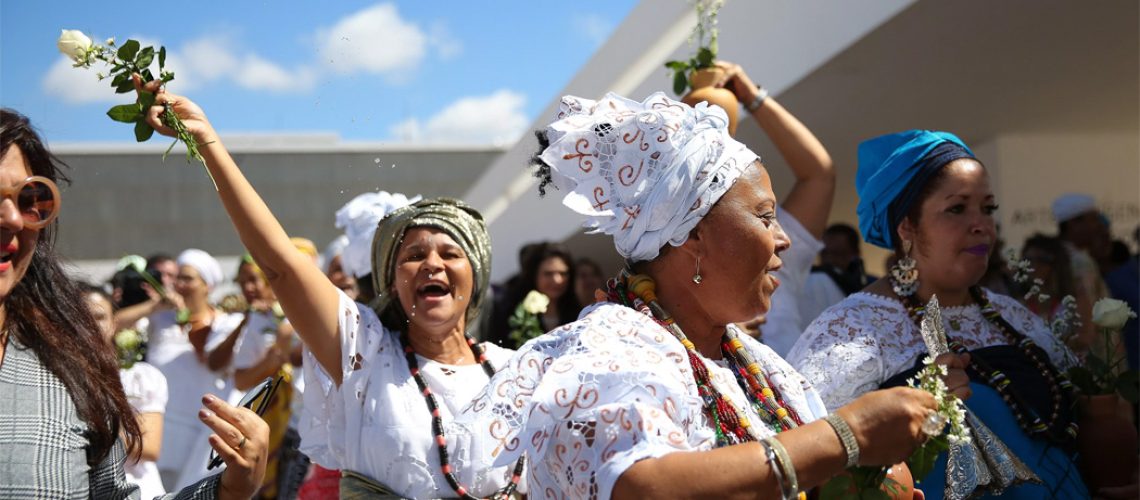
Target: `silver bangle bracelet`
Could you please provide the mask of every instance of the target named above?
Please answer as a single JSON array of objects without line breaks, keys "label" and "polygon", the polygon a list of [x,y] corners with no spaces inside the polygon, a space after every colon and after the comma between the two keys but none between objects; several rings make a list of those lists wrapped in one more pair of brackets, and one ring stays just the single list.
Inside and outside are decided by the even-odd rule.
[{"label": "silver bangle bracelet", "polygon": [[755,112],[762,106],[764,101],[768,98],[769,94],[767,90],[762,87],[758,87],[757,94],[753,100],[746,105],[747,110],[751,113]]},{"label": "silver bangle bracelet", "polygon": [[850,468],[858,464],[860,455],[860,450],[852,430],[843,418],[837,414],[833,413],[823,418],[832,428],[839,438],[846,454],[846,463],[845,468]]},{"label": "silver bangle bracelet", "polygon": [[[785,448],[778,440],[773,437],[769,437],[762,440],[774,454],[776,459],[775,464],[775,469],[781,471],[777,476],[781,483],[782,498],[785,500],[793,500],[798,498],[799,489],[798,482],[793,464]],[[768,464],[772,465],[771,458]]]},{"label": "silver bangle bracelet", "polygon": [[778,464],[779,459],[775,451],[769,443],[765,439],[758,442],[763,446],[767,460],[769,468],[774,475],[777,481],[777,486],[781,491],[782,500],[790,500],[786,495],[786,490],[784,476],[782,471]]}]

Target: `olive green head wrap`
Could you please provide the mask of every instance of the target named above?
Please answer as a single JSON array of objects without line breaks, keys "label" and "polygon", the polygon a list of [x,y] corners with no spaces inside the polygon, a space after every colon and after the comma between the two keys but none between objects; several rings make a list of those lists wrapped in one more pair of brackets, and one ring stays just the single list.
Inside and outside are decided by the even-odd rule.
[{"label": "olive green head wrap", "polygon": [[398,300],[391,291],[395,276],[395,265],[396,255],[407,230],[414,227],[430,227],[439,229],[450,235],[466,254],[473,272],[473,293],[466,311],[466,325],[468,329],[473,327],[490,284],[491,246],[485,223],[480,213],[460,200],[449,198],[425,199],[393,211],[385,216],[379,223],[373,241],[372,261],[373,265],[372,277],[377,296],[372,306],[385,326],[391,330],[402,331],[406,329],[407,318]]}]

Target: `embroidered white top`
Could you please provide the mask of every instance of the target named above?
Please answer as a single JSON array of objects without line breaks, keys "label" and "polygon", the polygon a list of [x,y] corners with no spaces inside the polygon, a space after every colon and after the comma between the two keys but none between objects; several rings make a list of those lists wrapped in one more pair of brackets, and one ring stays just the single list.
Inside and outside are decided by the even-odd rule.
[{"label": "embroidered white top", "polygon": [[[816,386],[828,408],[833,410],[872,390],[891,377],[908,369],[927,352],[918,328],[910,318],[903,304],[895,299],[860,291],[828,309],[810,325],[788,355],[788,361]],[[940,308],[947,334],[969,349],[1009,344],[1002,332],[984,318],[978,305],[970,305]],[[1045,350],[1056,367],[1065,368],[1063,347],[1056,341],[1045,323],[1013,298],[986,291],[987,296],[1006,321]]]},{"label": "embroidered white top", "polygon": [[[431,416],[424,398],[411,376],[399,338],[400,333],[385,329],[371,308],[353,301],[342,293],[340,297],[340,331],[342,343],[343,382],[339,388],[308,351],[303,366],[308,383],[300,427],[302,451],[323,467],[357,472],[376,480],[403,496],[414,498],[454,497],[455,493],[442,474],[436,445],[432,433]],[[440,411],[444,424],[486,386],[488,378],[480,365],[446,365],[420,357],[419,361],[421,373],[440,404]],[[459,480],[475,496],[487,496],[508,483],[513,464],[494,467],[479,454],[456,444],[458,436],[448,426],[445,430],[449,459]],[[496,367],[502,367],[513,352],[485,342],[486,357]]]},{"label": "embroidered white top", "polygon": [[[473,439],[466,447],[493,453],[496,467],[511,463],[523,452],[527,452],[529,492],[540,498],[609,498],[619,476],[636,461],[680,451],[709,450],[715,446],[715,433],[705,418],[686,352],[681,343],[647,315],[622,305],[603,303],[588,307],[578,321],[565,325],[525,344],[454,423]],[[827,414],[818,396],[805,379],[767,347],[740,332],[739,336],[788,404],[805,421],[813,421]],[[717,362],[702,358],[715,385],[739,408],[744,410],[762,437],[775,434],[754,411],[731,371]]]}]

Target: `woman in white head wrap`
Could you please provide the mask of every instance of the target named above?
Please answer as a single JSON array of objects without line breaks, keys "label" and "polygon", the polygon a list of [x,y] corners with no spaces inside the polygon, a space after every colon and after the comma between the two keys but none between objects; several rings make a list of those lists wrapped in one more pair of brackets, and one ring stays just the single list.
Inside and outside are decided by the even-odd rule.
[{"label": "woman in white head wrap", "polygon": [[530,457],[529,489],[542,497],[740,497],[791,498],[842,472],[847,464],[893,464],[905,458],[925,437],[920,428],[935,400],[927,393],[903,388],[873,393],[848,405],[824,422],[826,410],[808,382],[765,346],[740,333],[733,324],[765,313],[778,282],[771,276],[789,243],[775,217],[777,205],[767,173],[756,155],[728,135],[724,111],[701,103],[695,109],[656,93],[640,103],[610,93],[599,101],[564,96],[557,119],[539,135],[544,150],[536,157],[543,188],[552,183],[568,208],[586,216],[586,227],[610,235],[630,266],[607,284],[608,300],[586,308],[581,319],[527,343],[458,420],[458,425],[490,430],[469,447],[491,452],[500,465],[525,452]]},{"label": "woman in white head wrap", "polygon": [[[296,251],[277,220],[237,167],[200,109],[187,99],[161,91],[160,82],[149,82],[146,88],[156,94],[156,105],[148,110],[147,122],[162,134],[174,134],[159,118],[165,106],[177,113],[199,144],[206,166],[217,184],[218,193],[246,248],[264,273],[286,315],[308,349],[304,365],[306,385],[301,447],[317,464],[342,471],[341,496],[434,498],[511,495],[520,479],[521,465],[509,464],[495,467],[458,443],[466,440],[462,434],[444,430],[450,420],[487,382],[489,375],[504,364],[511,352],[496,346],[476,343],[467,333],[479,313],[489,285],[490,244],[481,214],[461,202],[444,198],[421,200],[364,223],[351,216],[343,229],[359,234],[376,231],[365,254],[377,297],[367,306],[353,301],[329,282],[309,258]],[[380,201],[371,196],[359,206],[349,203],[346,213],[359,208],[371,215]],[[352,233],[344,262],[357,262],[350,254]]]},{"label": "woman in white head wrap", "polygon": [[177,258],[178,273],[175,279],[174,290],[182,299],[185,308],[177,312],[171,310],[153,314],[149,328],[147,360],[167,377],[169,397],[163,431],[164,453],[159,455],[158,466],[167,487],[180,488],[208,475],[206,468],[210,449],[207,442],[208,432],[198,423],[199,395],[209,392],[232,402],[235,398],[232,381],[224,368],[212,372],[207,365],[208,354],[240,323],[242,316],[223,312],[210,303],[209,294],[224,278],[221,266],[211,255],[201,249],[186,249]]}]

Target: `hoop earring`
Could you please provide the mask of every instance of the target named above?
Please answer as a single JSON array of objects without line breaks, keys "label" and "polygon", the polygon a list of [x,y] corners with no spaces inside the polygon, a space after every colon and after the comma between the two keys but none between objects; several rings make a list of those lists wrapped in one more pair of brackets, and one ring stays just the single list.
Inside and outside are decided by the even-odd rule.
[{"label": "hoop earring", "polygon": [[903,240],[903,255],[890,270],[892,289],[899,297],[908,297],[913,295],[917,292],[919,274],[916,267],[916,262],[910,255],[912,244],[909,240]]},{"label": "hoop earring", "polygon": [[699,269],[700,261],[699,255],[696,259],[696,271],[692,278],[693,283],[698,285],[702,283],[703,279],[700,273]]}]

